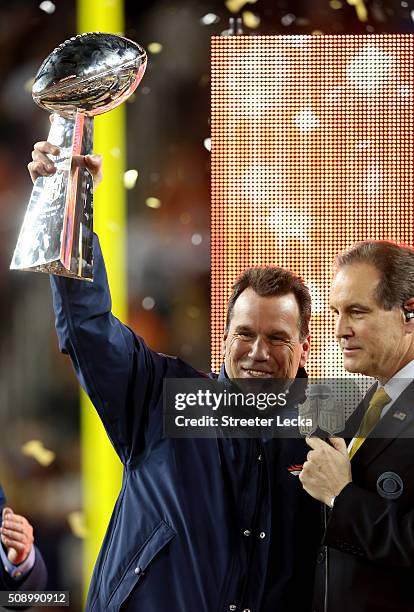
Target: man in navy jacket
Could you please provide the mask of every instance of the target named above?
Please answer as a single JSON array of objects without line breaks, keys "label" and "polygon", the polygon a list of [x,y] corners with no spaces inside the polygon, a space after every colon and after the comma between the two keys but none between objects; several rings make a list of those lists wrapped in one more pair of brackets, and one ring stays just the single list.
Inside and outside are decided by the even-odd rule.
[{"label": "man in navy jacket", "polygon": [[0,516],[2,517],[0,531],[1,535],[0,554],[0,590],[10,591],[14,590],[25,591],[45,589],[47,580],[47,571],[42,557],[39,550],[34,546],[33,529],[25,517],[14,513],[12,509],[5,506],[5,498],[3,490],[0,485]]},{"label": "man in navy jacket", "polygon": [[[88,283],[62,277],[51,277],[57,331],[61,351],[69,354],[81,383],[91,399],[124,466],[123,484],[95,567],[86,608],[95,612],[124,610],[152,612],[310,612],[316,550],[320,539],[319,504],[304,493],[292,467],[303,463],[307,454],[303,439],[176,439],[163,437],[163,382],[165,378],[199,378],[205,376],[180,359],[154,352],[131,330],[112,315],[110,295],[99,240],[94,238],[94,283]],[[234,286],[223,343],[224,363],[217,378],[292,378],[303,375],[309,349],[310,296],[302,281],[289,272],[276,268],[248,271]],[[48,143],[36,143],[29,169],[32,179],[55,172],[47,154],[57,154],[57,149]],[[101,172],[101,159],[88,156],[83,161],[96,177]]]}]

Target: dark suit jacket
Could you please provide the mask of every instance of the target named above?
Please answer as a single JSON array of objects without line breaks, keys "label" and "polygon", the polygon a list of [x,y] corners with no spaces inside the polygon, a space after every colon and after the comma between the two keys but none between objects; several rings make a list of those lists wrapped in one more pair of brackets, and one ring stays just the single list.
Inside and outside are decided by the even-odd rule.
[{"label": "dark suit jacket", "polygon": [[[10,577],[6,571],[1,560],[0,563],[0,590],[4,590],[8,591],[15,590],[24,591],[37,590],[41,590],[45,589],[47,580],[47,571],[42,556],[37,548],[35,548],[35,563],[31,571],[20,580],[16,580]],[[0,485],[0,526],[1,524],[1,517],[3,508],[5,505],[5,496],[2,488]]]},{"label": "dark suit jacket", "polygon": [[[351,460],[353,482],[347,485],[336,499],[334,507],[329,513],[324,541],[318,557],[314,610],[320,612],[414,612],[414,383],[411,383],[395,402]],[[349,420],[347,429],[351,438],[356,432],[374,389],[371,389]]]},{"label": "dark suit jacket", "polygon": [[[168,438],[163,433],[163,380],[167,378],[200,378],[202,374],[181,360],[154,352],[137,336],[111,314],[111,301],[101,252],[96,238],[94,248],[94,283],[55,276],[51,277],[59,343],[62,351],[69,353],[81,382],[91,398],[124,465],[123,484],[95,567],[86,608],[90,612],[219,612],[249,609],[255,612],[307,612],[311,610],[314,564],[320,537],[320,507],[302,488],[298,478],[288,469],[293,465],[302,464],[308,450],[303,439],[191,438]],[[224,367],[218,377],[225,380]]]}]

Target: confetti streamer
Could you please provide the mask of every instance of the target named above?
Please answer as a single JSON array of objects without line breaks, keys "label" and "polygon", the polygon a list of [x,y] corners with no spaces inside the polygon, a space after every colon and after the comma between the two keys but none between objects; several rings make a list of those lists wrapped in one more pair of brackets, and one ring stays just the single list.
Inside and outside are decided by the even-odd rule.
[{"label": "confetti streamer", "polygon": [[67,518],[70,528],[74,536],[80,539],[84,539],[90,535],[85,523],[85,518],[84,514],[80,511],[74,511],[69,514]]},{"label": "confetti streamer", "polygon": [[257,2],[257,0],[227,0],[225,3],[226,8],[231,12],[233,13],[237,13],[247,4],[253,4]]},{"label": "confetti streamer", "polygon": [[44,447],[43,443],[39,440],[32,440],[23,445],[21,450],[24,455],[34,458],[41,466],[47,467],[54,461],[56,456],[54,452],[49,450]]},{"label": "confetti streamer", "polygon": [[368,19],[368,14],[367,9],[364,3],[364,0],[347,0],[347,1],[350,6],[354,6],[357,14],[358,19],[362,22],[366,22]]}]

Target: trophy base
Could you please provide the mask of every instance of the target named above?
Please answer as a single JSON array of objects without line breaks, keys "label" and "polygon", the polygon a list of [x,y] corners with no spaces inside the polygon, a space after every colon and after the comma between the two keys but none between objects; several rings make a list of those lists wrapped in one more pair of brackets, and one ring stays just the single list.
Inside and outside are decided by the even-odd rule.
[{"label": "trophy base", "polygon": [[23,267],[15,268],[11,265],[9,269],[14,269],[22,271],[27,271],[34,272],[51,274],[73,278],[86,281],[93,282],[92,268],[91,267],[90,276],[86,276],[85,270],[83,270],[83,275],[78,274],[70,270],[66,269],[60,261],[56,261],[32,267],[22,268]]}]

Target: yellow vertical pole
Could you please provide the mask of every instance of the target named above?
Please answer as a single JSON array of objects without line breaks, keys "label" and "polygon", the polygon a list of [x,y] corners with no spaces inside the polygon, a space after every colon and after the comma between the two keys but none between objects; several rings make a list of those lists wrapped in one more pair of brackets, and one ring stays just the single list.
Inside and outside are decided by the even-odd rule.
[{"label": "yellow vertical pole", "polygon": [[[94,194],[94,229],[99,236],[105,258],[112,298],[113,311],[116,316],[125,321],[127,315],[126,258],[126,199],[123,181],[126,154],[125,135],[125,105],[95,118],[94,152],[102,154],[104,159],[104,181]],[[121,484],[122,466],[109,441],[102,425],[85,394],[81,391],[81,435],[83,504],[88,535],[84,543],[84,590],[86,595],[95,561]],[[122,34],[124,27],[124,0],[77,0],[77,28],[79,33],[95,31]]]}]

